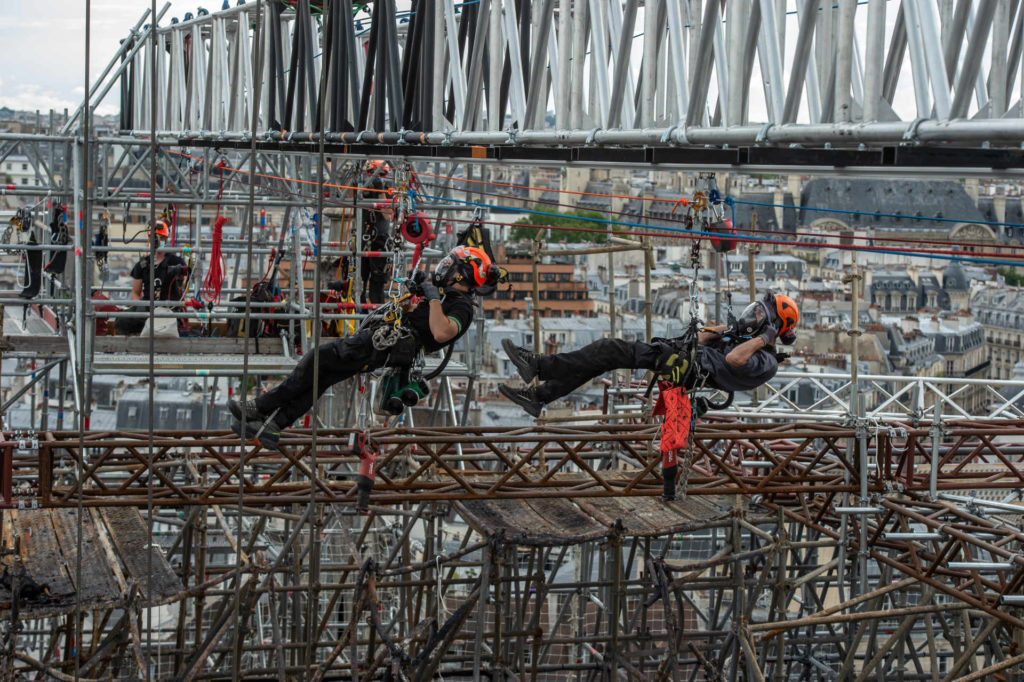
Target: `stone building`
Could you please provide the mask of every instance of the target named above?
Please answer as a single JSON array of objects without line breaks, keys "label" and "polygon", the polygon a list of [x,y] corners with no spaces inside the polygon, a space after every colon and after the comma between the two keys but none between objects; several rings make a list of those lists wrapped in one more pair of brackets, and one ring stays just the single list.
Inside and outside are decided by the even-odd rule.
[{"label": "stone building", "polygon": [[879,269],[871,271],[868,287],[870,303],[878,306],[882,313],[911,313],[924,310],[929,312],[966,310],[969,306],[970,281],[964,269],[958,262],[953,261],[943,269],[941,283],[934,271],[911,267],[907,268]]},{"label": "stone building", "polygon": [[[906,330],[919,329],[923,335],[934,340],[936,353],[941,356],[943,361],[941,376],[951,378],[986,379],[989,366],[988,349],[983,325],[974,319],[970,312],[962,310],[956,313],[937,315],[923,315],[909,318]],[[979,413],[989,401],[984,385],[971,385],[957,395],[957,403],[972,413]],[[957,386],[951,384],[946,387],[948,391],[957,390]]]},{"label": "stone building", "polygon": [[1024,339],[1024,288],[1018,287],[984,288],[975,295],[971,303],[971,310],[975,317],[983,326],[991,364],[988,377],[994,379],[1013,379],[1015,365],[1023,359],[1022,346]]},{"label": "stone building", "polygon": [[496,258],[509,273],[509,284],[500,286],[494,295],[483,299],[485,313],[489,318],[499,315],[507,319],[521,318],[531,314],[532,306],[537,304],[542,317],[593,317],[595,313],[594,301],[590,298],[586,279],[569,258],[545,258],[538,265],[539,285],[539,301],[533,301],[533,259],[528,249],[500,246],[496,250]]}]

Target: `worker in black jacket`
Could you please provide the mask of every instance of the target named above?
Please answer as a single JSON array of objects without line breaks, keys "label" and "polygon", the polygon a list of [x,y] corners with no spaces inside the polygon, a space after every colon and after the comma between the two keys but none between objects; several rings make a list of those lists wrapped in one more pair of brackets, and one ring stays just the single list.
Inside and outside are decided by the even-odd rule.
[{"label": "worker in black jacket", "polygon": [[733,326],[723,325],[701,331],[698,335],[698,344],[691,355],[671,340],[656,340],[651,343],[625,341],[621,339],[600,339],[576,351],[542,356],[503,339],[503,348],[525,382],[541,379],[539,385],[523,388],[513,388],[504,384],[499,386],[500,393],[537,418],[545,404],[564,396],[603,373],[617,369],[647,369],[664,375],[677,385],[692,388],[696,383],[726,391],[750,390],[767,382],[777,374],[778,362],[775,350],[776,340],[789,344],[795,342],[795,328],[799,320],[799,310],[791,297],[769,293],[749,305]]},{"label": "worker in black jacket", "polygon": [[[158,218],[154,229],[149,230],[149,240],[155,240],[154,278],[151,287],[150,276],[150,255],[148,254],[139,259],[131,270],[132,288],[130,299],[134,301],[149,301],[152,292],[152,300],[157,301],[181,300],[183,295],[183,285],[188,266],[185,260],[175,254],[162,252],[158,249],[171,237],[167,221]],[[147,320],[142,317],[117,317],[115,324],[118,335],[136,335],[142,333]],[[132,312],[143,312],[143,308],[133,306],[127,309]]]},{"label": "worker in black jacket", "polygon": [[306,353],[291,374],[272,390],[248,402],[228,401],[228,407],[235,420],[232,429],[247,438],[255,435],[266,449],[277,449],[281,431],[309,410],[314,402],[313,385],[316,376],[317,398],[329,387],[360,372],[371,371],[386,365],[407,368],[421,348],[428,353],[435,352],[455,342],[467,331],[474,314],[474,290],[495,284],[500,272],[482,249],[459,245],[435,266],[432,280],[418,284],[423,300],[402,315],[401,327],[412,331],[412,344],[401,343],[382,351],[374,346],[375,327],[364,329],[350,336],[332,340],[318,348],[318,373],[314,374],[314,353]]}]

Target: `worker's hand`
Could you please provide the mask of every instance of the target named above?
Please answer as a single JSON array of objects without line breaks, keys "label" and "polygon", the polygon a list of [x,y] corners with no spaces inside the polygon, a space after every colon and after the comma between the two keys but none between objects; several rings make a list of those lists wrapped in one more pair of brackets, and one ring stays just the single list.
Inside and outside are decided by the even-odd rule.
[{"label": "worker's hand", "polygon": [[423,295],[422,284],[427,280],[427,276],[425,272],[421,270],[415,270],[410,273],[410,277],[405,280],[405,284],[410,293],[417,295]]},{"label": "worker's hand", "polygon": [[689,368],[689,361],[684,354],[673,352],[664,354],[659,361],[659,368],[658,372],[663,375],[672,383],[676,385],[682,385],[687,375]]},{"label": "worker's hand", "polygon": [[172,265],[167,268],[167,272],[169,279],[174,279],[180,276],[184,275],[187,270],[187,266],[182,264],[180,265]]},{"label": "worker's hand", "polygon": [[345,290],[347,286],[347,280],[338,279],[330,282],[327,286],[327,289],[332,291],[339,292],[339,293]]},{"label": "worker's hand", "polygon": [[426,281],[420,284],[421,294],[428,300],[440,300],[441,297],[438,289],[432,282]]}]

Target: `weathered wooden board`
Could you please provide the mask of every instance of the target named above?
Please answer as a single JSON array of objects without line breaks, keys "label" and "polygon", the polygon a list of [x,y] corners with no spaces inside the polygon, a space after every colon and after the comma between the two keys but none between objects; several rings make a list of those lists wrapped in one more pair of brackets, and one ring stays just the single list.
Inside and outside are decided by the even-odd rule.
[{"label": "weathered wooden board", "polygon": [[65,568],[65,558],[53,528],[51,510],[43,509],[12,511],[12,520],[15,532],[20,538],[19,554],[26,576],[38,583],[49,587],[49,594],[52,599],[61,601],[74,599],[75,590]]},{"label": "weathered wooden board", "polygon": [[[107,558],[100,544],[96,526],[92,521],[92,516],[86,513],[85,520],[82,525],[84,529],[82,544],[82,579],[80,587],[82,604],[91,604],[119,601],[122,597],[120,590],[113,578]],[[76,574],[78,514],[75,509],[55,509],[52,518],[55,531],[60,545],[63,551],[71,580],[75,584]]]},{"label": "weathered wooden board", "polygon": [[130,507],[103,507],[100,512],[126,573],[126,577],[136,582],[143,597],[143,603],[157,603],[172,597],[183,589],[180,581],[171,569],[159,548],[154,546],[146,525],[137,509]]}]

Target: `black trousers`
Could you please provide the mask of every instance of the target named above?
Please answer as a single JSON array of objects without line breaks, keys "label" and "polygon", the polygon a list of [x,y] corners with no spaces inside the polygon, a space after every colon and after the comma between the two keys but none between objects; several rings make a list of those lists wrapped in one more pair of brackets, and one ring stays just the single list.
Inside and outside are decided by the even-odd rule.
[{"label": "black trousers", "polygon": [[[360,372],[376,369],[384,365],[388,358],[388,351],[378,351],[372,345],[372,330],[365,330],[317,347],[316,354],[319,358],[317,388],[318,398],[331,386]],[[314,353],[306,353],[289,376],[276,387],[255,399],[256,405],[260,412],[268,416],[278,409],[275,421],[282,426],[288,426],[310,409],[314,401],[313,391],[314,377]]]},{"label": "black trousers", "polygon": [[135,335],[140,335],[146,324],[146,318],[135,318],[119,317],[115,319],[115,327],[118,335],[126,336]]},{"label": "black trousers", "polygon": [[[631,342],[618,339],[600,339],[576,351],[540,357],[538,361],[538,377],[542,382],[536,388],[536,398],[545,404],[567,395],[584,384],[606,372],[618,369],[636,369],[657,370],[663,353],[680,350],[671,343],[659,342],[651,344],[643,342]],[[773,377],[778,367],[775,357],[766,350],[758,350],[743,368],[734,368],[726,362],[727,350],[713,345],[702,345],[697,348],[696,363],[706,387],[729,391],[745,391],[765,383]]]},{"label": "black trousers", "polygon": [[564,396],[604,373],[616,369],[642,369],[653,370],[657,368],[659,358],[670,346],[660,343],[631,342],[620,339],[606,339],[597,340],[578,350],[560,354],[541,356],[538,362],[538,378],[543,381],[536,388],[536,396],[539,401],[547,403]]}]

